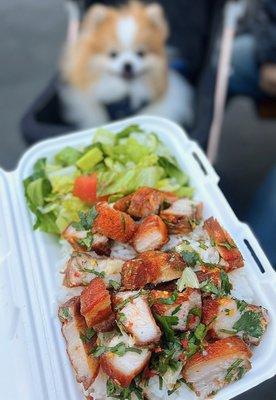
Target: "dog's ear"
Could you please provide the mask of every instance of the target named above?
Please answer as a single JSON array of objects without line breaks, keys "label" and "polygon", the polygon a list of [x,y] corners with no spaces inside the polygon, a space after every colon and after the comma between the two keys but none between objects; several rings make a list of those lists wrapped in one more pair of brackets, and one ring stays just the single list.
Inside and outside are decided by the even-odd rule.
[{"label": "dog's ear", "polygon": [[152,23],[159,29],[163,39],[166,40],[169,34],[169,29],[168,24],[164,15],[163,8],[157,3],[152,3],[147,6],[146,9],[147,14]]},{"label": "dog's ear", "polygon": [[96,4],[92,6],[91,6],[88,11],[87,11],[82,24],[82,29],[84,32],[88,32],[98,27],[107,17],[109,11],[109,7],[100,4]]}]

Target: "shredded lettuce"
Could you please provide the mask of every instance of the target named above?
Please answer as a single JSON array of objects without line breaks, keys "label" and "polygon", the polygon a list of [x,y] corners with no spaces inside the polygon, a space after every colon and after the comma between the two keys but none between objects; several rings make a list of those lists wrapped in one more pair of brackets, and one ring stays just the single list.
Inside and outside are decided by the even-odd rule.
[{"label": "shredded lettuce", "polygon": [[68,145],[62,149],[50,160],[43,158],[39,159],[35,164],[31,175],[24,180],[24,187],[27,204],[35,216],[34,229],[39,229],[45,232],[60,234],[70,222],[78,221],[79,211],[86,211],[88,206],[78,198],[73,196],[74,183],[77,176],[85,174],[97,173],[97,196],[109,196],[109,202],[114,201],[130,193],[143,186],[147,186],[174,193],[180,197],[192,197],[193,191],[189,184],[187,175],[181,171],[176,161],[171,155],[168,149],[158,138],[155,134],[146,132],[139,126],[134,124],[127,127],[115,134],[106,129],[98,129],[91,144],[83,148],[77,149]]}]

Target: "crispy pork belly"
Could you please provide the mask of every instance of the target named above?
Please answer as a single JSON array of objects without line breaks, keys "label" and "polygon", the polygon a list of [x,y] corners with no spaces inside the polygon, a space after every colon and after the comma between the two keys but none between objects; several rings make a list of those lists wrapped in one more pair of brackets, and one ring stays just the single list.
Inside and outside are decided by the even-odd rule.
[{"label": "crispy pork belly", "polygon": [[115,202],[114,207],[114,209],[119,210],[117,211],[127,212],[130,205],[131,200],[133,196],[133,193],[123,197]]},{"label": "crispy pork belly", "polygon": [[246,343],[256,345],[260,343],[261,338],[265,331],[268,323],[268,318],[267,311],[262,307],[249,304],[243,301],[241,301],[227,297],[216,299],[205,299],[203,303],[203,323],[209,326],[209,333],[211,337],[218,339],[229,337],[235,335],[240,336]]},{"label": "crispy pork belly", "polygon": [[96,340],[96,336],[93,331],[87,327],[84,317],[80,313],[80,301],[79,297],[74,297],[59,307],[59,317],[62,324],[62,332],[66,342],[67,352],[72,365],[76,374],[76,378],[79,383],[82,383],[85,390],[89,388],[98,374],[99,366],[99,361],[90,354],[92,349],[95,347]]},{"label": "crispy pork belly", "polygon": [[132,237],[136,230],[136,225],[132,218],[127,214],[123,212],[116,210],[109,206],[107,202],[101,202],[96,205],[97,215],[94,221],[93,226],[93,232],[103,235],[111,239],[124,243],[128,242]]},{"label": "crispy pork belly", "polygon": [[111,250],[111,241],[107,237],[97,233],[93,234],[93,240],[91,248],[92,252],[93,251],[99,255],[110,256]]},{"label": "crispy pork belly", "polygon": [[194,390],[198,396],[205,398],[228,384],[241,378],[251,367],[250,359],[252,354],[247,345],[238,337],[230,337],[208,344],[203,351],[199,351],[190,358],[185,365],[183,371],[183,376],[185,380]]},{"label": "crispy pork belly", "polygon": [[170,207],[160,212],[160,216],[166,224],[171,234],[186,234],[192,231],[202,218],[202,203],[199,203],[186,198],[182,198],[172,203]]},{"label": "crispy pork belly", "polygon": [[221,295],[226,295],[230,294],[232,288],[232,284],[231,284],[228,276],[225,271],[220,268],[216,267],[203,266],[199,266],[196,272],[197,277],[200,284],[201,284],[202,296],[207,297],[213,294],[223,296]]},{"label": "crispy pork belly", "polygon": [[123,326],[127,333],[131,335],[136,345],[143,346],[149,344],[158,342],[161,336],[161,332],[154,319],[150,308],[148,304],[146,296],[134,291],[135,292],[123,292],[117,293],[114,297],[114,303],[117,310],[117,319]]},{"label": "crispy pork belly", "polygon": [[67,287],[86,286],[90,283],[92,279],[99,275],[102,275],[104,280],[107,285],[112,287],[111,282],[116,281],[119,285],[121,280],[121,275],[120,275],[124,261],[119,259],[103,258],[96,258],[88,253],[80,252],[73,252],[66,264],[64,272],[64,279],[63,284]]},{"label": "crispy pork belly", "polygon": [[243,258],[235,243],[227,231],[222,228],[218,221],[215,218],[211,217],[204,222],[204,228],[207,232],[212,240],[213,240],[218,251],[221,257],[225,262],[224,270],[227,272],[237,268],[243,267],[244,263]]},{"label": "crispy pork belly", "polygon": [[70,224],[62,233],[62,237],[67,241],[68,241],[75,251],[81,251],[85,250],[84,246],[82,246],[79,242],[83,239],[85,239],[87,235],[87,231],[79,231],[75,228],[74,228],[73,224]]},{"label": "crispy pork belly", "polygon": [[[133,379],[145,368],[150,359],[151,353],[147,348],[137,348],[136,347],[136,351],[127,351],[122,355],[118,355],[110,351],[104,353],[101,357],[100,363],[101,367],[106,374],[118,384],[123,387],[128,387]],[[124,343],[127,348],[135,349],[133,346],[133,341],[125,336],[116,336],[111,339],[107,347],[112,347],[116,346],[120,343]]]},{"label": "crispy pork belly", "polygon": [[[85,245],[81,244],[81,241],[87,237],[87,231],[79,231],[71,224],[62,232],[62,237],[69,242],[75,251],[88,251]],[[99,255],[104,255],[109,256],[111,251],[111,241],[106,237],[102,235],[95,233],[93,235],[93,239],[90,250],[95,251]]]},{"label": "crispy pork belly", "polygon": [[158,214],[163,204],[165,203],[169,205],[179,198],[171,193],[167,192],[163,192],[153,188],[147,187],[141,187],[134,193],[119,200],[115,203],[114,208],[126,212],[130,215],[135,218],[142,218],[146,217],[151,214]]},{"label": "crispy pork belly", "polygon": [[142,253],[137,258],[125,262],[122,269],[122,284],[125,290],[133,290],[142,288],[148,284],[156,284],[177,279],[181,276],[182,272],[185,267],[185,263],[179,254],[172,252],[165,253],[160,251],[149,251]]},{"label": "crispy pork belly", "polygon": [[81,313],[84,317],[88,327],[93,327],[97,331],[107,331],[111,330],[114,326],[115,320],[115,316],[112,311],[110,294],[106,288],[106,285],[102,278],[97,277],[92,280],[87,288],[84,289],[80,297]]},{"label": "crispy pork belly", "polygon": [[161,248],[168,240],[168,234],[167,227],[159,216],[155,215],[150,215],[143,220],[139,225],[136,231],[132,240],[133,246],[135,250],[139,253],[144,252],[150,250],[157,250]]},{"label": "crispy pork belly", "polygon": [[195,329],[200,321],[201,317],[201,310],[202,306],[201,295],[200,290],[196,289],[188,288],[183,292],[172,292],[155,290],[151,291],[150,296],[150,300],[152,304],[152,310],[156,313],[162,316],[174,316],[178,318],[178,322],[174,325],[173,324],[173,329],[183,331]]}]

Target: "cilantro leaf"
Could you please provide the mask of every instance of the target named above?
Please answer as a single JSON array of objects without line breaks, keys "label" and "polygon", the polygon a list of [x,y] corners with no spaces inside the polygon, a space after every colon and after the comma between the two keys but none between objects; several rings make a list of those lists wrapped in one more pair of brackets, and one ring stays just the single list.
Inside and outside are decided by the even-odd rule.
[{"label": "cilantro leaf", "polygon": [[264,331],[262,326],[261,325],[261,314],[257,312],[254,312],[249,310],[244,312],[238,321],[237,320],[233,326],[233,327],[237,332],[242,331],[253,337],[257,338],[261,337]]}]

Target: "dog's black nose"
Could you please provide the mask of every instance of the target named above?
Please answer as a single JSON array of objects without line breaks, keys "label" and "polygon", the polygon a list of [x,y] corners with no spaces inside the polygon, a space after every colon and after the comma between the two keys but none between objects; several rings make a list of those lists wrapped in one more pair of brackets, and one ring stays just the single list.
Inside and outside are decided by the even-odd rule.
[{"label": "dog's black nose", "polygon": [[123,65],[123,77],[126,79],[130,79],[134,77],[134,72],[133,65],[130,63],[128,62]]}]

